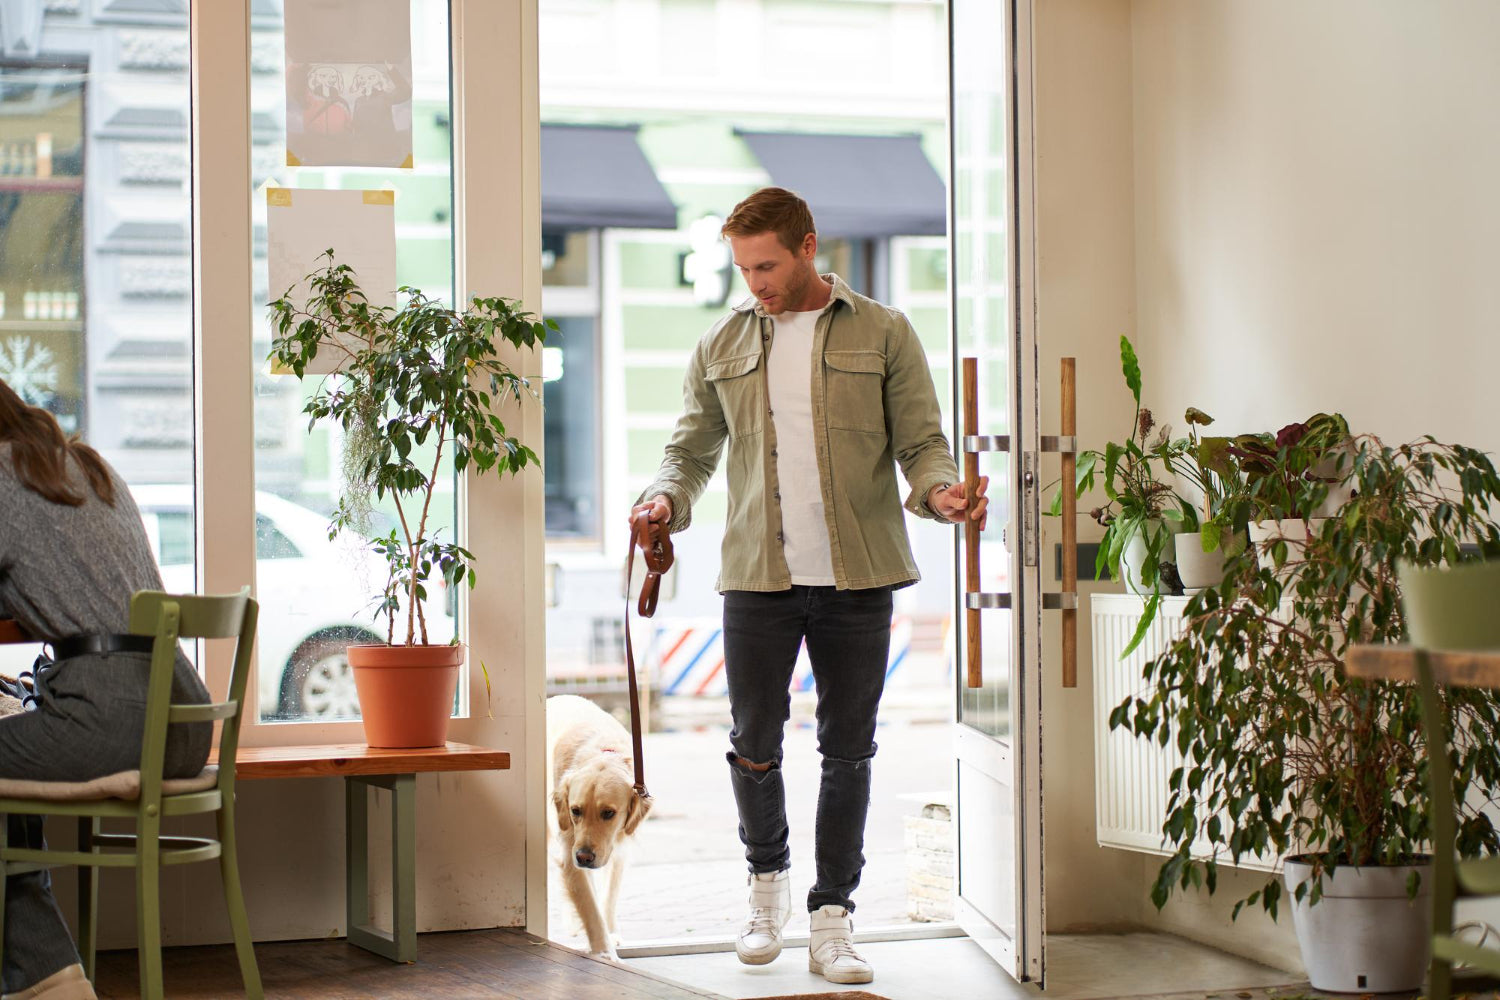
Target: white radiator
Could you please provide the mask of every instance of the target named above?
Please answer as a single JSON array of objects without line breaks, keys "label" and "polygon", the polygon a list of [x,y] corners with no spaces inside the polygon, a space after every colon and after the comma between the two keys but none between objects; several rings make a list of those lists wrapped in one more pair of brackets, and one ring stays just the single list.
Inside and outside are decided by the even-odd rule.
[{"label": "white radiator", "polygon": [[[1143,667],[1169,645],[1182,629],[1182,612],[1189,599],[1163,597],[1157,616],[1140,645],[1124,660],[1120,655],[1133,636],[1144,607],[1144,599],[1123,594],[1098,594],[1091,597],[1094,696],[1095,776],[1097,841],[1100,845],[1162,855],[1172,852],[1163,846],[1162,828],[1167,812],[1169,774],[1183,762],[1174,738],[1163,748],[1152,738],[1137,737],[1128,728],[1109,729],[1109,714],[1127,697],[1133,698],[1144,693]],[[1274,860],[1243,858],[1239,867],[1271,870]],[[1203,838],[1194,853],[1206,858],[1210,847]],[[1228,855],[1221,855],[1220,862],[1229,865]]]}]

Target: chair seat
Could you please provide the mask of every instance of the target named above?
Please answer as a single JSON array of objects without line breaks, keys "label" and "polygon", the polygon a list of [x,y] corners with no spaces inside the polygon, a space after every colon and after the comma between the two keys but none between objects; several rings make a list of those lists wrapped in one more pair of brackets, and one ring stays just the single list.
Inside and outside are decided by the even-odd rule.
[{"label": "chair seat", "polygon": [[[81,782],[44,781],[0,778],[0,798],[24,798],[55,801],[84,801],[108,799],[136,800],[140,797],[141,777],[139,770],[127,770]],[[192,778],[164,779],[162,783],[162,795],[174,795],[205,791],[214,787],[218,780],[218,766],[208,766]]]},{"label": "chair seat", "polygon": [[1460,861],[1456,867],[1457,880],[1464,893],[1474,895],[1500,895],[1500,857],[1486,857]]}]

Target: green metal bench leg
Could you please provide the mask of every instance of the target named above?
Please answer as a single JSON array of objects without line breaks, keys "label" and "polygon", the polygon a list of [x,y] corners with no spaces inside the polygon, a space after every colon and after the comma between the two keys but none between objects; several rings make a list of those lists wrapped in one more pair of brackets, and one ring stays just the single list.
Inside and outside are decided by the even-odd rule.
[{"label": "green metal bench leg", "polygon": [[[96,978],[98,867],[91,865],[78,866],[77,879],[78,947],[85,974],[92,983]],[[89,852],[94,851],[94,837],[100,830],[100,818],[84,816],[78,818],[78,851]]]},{"label": "green metal bench leg", "polygon": [[[415,867],[415,774],[346,776],[346,877],[348,940],[353,944],[397,962],[414,962],[416,957]],[[374,926],[369,913],[368,845],[368,790],[372,786],[392,791],[392,844],[391,849],[392,929],[389,933]]]}]

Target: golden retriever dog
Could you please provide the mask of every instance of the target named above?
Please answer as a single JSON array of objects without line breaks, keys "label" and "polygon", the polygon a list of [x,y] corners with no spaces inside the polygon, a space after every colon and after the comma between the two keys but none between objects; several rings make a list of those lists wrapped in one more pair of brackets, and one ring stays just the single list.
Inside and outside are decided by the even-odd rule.
[{"label": "golden retriever dog", "polygon": [[[651,800],[636,795],[631,733],[605,711],[580,696],[557,696],[547,699],[548,772],[552,780],[552,797],[556,818],[555,841],[561,849],[559,863],[566,892],[586,932],[591,953],[616,961],[616,905],[625,863],[624,848],[650,810]],[[608,885],[602,907],[591,876],[591,872],[607,873]]]}]

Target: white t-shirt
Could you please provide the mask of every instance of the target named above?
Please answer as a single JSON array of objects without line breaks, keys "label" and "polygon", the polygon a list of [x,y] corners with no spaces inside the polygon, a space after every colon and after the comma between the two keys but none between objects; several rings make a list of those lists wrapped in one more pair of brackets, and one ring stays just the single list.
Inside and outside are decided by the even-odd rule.
[{"label": "white t-shirt", "polygon": [[811,393],[815,322],[824,310],[806,312],[787,311],[773,317],[775,331],[767,363],[769,406],[776,436],[776,470],[779,486],[784,553],[793,585],[832,586],[835,582],[815,446]]}]

